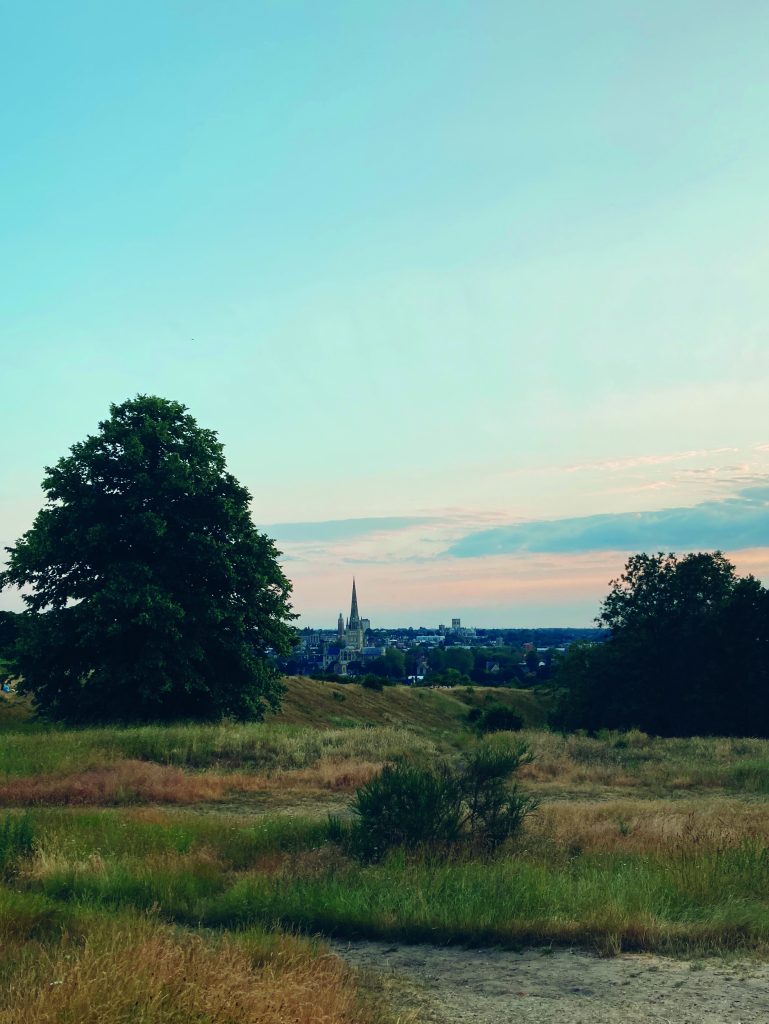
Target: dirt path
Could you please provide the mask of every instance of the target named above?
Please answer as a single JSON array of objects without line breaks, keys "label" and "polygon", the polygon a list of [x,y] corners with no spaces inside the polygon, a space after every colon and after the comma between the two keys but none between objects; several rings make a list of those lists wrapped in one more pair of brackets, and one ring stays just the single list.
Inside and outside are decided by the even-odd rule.
[{"label": "dirt path", "polygon": [[417,1019],[442,1024],[642,1024],[767,1024],[769,1020],[769,964],[713,961],[686,962],[648,955],[624,955],[607,960],[583,952],[531,950],[521,953],[491,949],[470,950],[425,946],[394,946],[385,942],[335,943],[333,949],[351,964],[383,975],[399,1010],[416,1012]]}]

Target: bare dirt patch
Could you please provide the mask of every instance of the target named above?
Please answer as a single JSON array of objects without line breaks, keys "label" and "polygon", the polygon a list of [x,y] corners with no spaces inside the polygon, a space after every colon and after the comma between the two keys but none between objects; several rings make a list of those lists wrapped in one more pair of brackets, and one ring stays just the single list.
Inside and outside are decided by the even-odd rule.
[{"label": "bare dirt patch", "polygon": [[528,950],[520,953],[507,950],[397,945],[376,942],[334,943],[333,950],[354,966],[375,972],[383,980],[397,1008],[406,1015],[434,1024],[646,1024],[765,1024],[769,1018],[769,965],[757,962],[683,961],[648,955],[623,955],[608,959],[577,951]]}]

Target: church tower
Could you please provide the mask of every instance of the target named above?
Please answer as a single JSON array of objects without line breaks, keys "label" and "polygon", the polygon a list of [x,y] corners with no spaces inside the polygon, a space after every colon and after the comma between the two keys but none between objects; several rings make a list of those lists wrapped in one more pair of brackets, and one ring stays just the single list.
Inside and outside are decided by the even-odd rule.
[{"label": "church tower", "polygon": [[348,621],[348,629],[360,629],[360,618],[358,608],[355,579],[353,577],[352,591],[351,608],[350,617]]},{"label": "church tower", "polygon": [[362,650],[364,637],[358,606],[355,579],[353,580],[350,616],[347,623],[347,628],[345,633],[346,645],[348,648],[359,651]]},{"label": "church tower", "polygon": [[341,611],[339,614],[337,626],[337,633],[339,640],[343,639],[345,630],[344,620]]}]

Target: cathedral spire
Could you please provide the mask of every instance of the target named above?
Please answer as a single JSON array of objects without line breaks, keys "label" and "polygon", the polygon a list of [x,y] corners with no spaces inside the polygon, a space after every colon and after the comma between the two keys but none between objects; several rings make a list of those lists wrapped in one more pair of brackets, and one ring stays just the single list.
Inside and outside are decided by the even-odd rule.
[{"label": "cathedral spire", "polygon": [[360,628],[360,619],[357,599],[355,579],[353,578],[351,609],[349,621],[349,629],[356,629]]}]

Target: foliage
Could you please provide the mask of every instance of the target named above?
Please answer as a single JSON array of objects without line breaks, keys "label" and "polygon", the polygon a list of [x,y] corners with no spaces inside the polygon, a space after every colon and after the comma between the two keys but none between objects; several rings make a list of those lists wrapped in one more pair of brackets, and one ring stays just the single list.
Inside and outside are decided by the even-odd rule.
[{"label": "foliage", "polygon": [[523,719],[510,708],[497,702],[492,702],[484,707],[475,707],[468,713],[467,720],[482,734],[501,731],[520,731],[524,725]]},{"label": "foliage", "polygon": [[17,639],[19,631],[20,614],[9,611],[4,611],[0,610],[0,659],[10,655]]},{"label": "foliage", "polygon": [[400,680],[404,678],[405,672],[405,656],[403,652],[395,648],[390,647],[385,650],[384,655],[371,660],[368,665],[372,674],[382,676],[392,680]]},{"label": "foliage", "polygon": [[613,581],[598,621],[610,629],[610,637],[604,644],[574,644],[556,668],[556,683],[564,692],[552,722],[565,729],[638,728],[658,735],[769,735],[769,594],[753,576],[738,577],[733,566],[718,552],[684,555],[635,555],[629,560],[621,577]]},{"label": "foliage", "polygon": [[466,687],[471,685],[472,681],[468,675],[450,667],[443,672],[432,672],[427,678],[428,685],[438,686],[457,687],[462,686]]},{"label": "foliage", "polygon": [[474,670],[475,659],[471,650],[461,647],[431,648],[428,654],[428,664],[432,673],[439,674],[444,674],[449,670],[453,670],[460,675],[467,676]]},{"label": "foliage", "polygon": [[51,717],[72,720],[164,720],[176,718],[261,717],[267,708],[278,706],[281,689],[269,652],[288,653],[294,641],[289,600],[291,586],[279,567],[273,542],[255,529],[249,513],[250,493],[227,472],[221,443],[212,431],[201,428],[181,404],[152,396],[141,396],[112,407],[96,434],[73,446],[69,454],[47,469],[43,487],[48,499],[31,528],[9,551],[9,568],[0,577],[0,586],[28,587],[16,660],[25,691],[33,694],[38,708]]},{"label": "foliage", "polygon": [[392,680],[385,676],[377,675],[373,673],[368,673],[360,678],[360,683],[365,689],[377,691],[382,691],[385,685],[392,685]]},{"label": "foliage", "polygon": [[351,846],[363,860],[378,861],[392,848],[448,850],[460,844],[491,851],[518,831],[525,816],[537,804],[510,784],[510,778],[530,757],[525,747],[509,748],[483,745],[455,766],[444,762],[426,768],[405,762],[386,767],[357,791],[352,806],[354,821],[351,834]]},{"label": "foliage", "polygon": [[460,836],[461,806],[454,778],[447,765],[426,769],[407,763],[388,766],[357,791],[352,807],[355,820],[351,844],[364,860],[379,860],[392,847],[412,849],[427,845],[447,845],[456,842]]}]

